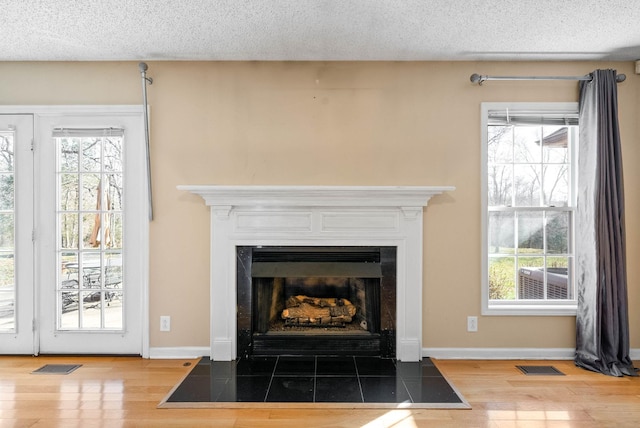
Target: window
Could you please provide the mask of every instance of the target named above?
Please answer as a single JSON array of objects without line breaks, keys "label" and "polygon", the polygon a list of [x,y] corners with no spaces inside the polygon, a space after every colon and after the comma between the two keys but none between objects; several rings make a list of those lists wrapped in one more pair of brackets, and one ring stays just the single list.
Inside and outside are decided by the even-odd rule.
[{"label": "window", "polygon": [[14,332],[16,327],[15,312],[16,291],[15,284],[15,264],[14,260],[15,252],[14,228],[15,220],[14,197],[14,135],[14,129],[1,129],[0,134],[0,331]]},{"label": "window", "polygon": [[123,130],[110,128],[103,130],[56,130],[54,134],[56,146],[57,160],[58,203],[57,222],[59,233],[57,260],[61,277],[58,283],[57,297],[58,305],[58,330],[88,329],[121,330],[124,326],[122,305],[124,284],[122,272],[123,228]]},{"label": "window", "polygon": [[575,314],[573,235],[575,200],[575,150],[578,138],[578,115],[576,103],[482,103],[483,155],[483,314],[546,315]]}]

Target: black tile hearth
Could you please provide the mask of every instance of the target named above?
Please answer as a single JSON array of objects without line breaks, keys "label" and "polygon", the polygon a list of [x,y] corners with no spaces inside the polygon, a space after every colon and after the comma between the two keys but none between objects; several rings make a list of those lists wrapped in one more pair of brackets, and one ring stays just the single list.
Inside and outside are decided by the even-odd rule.
[{"label": "black tile hearth", "polygon": [[284,356],[278,358],[275,371],[274,376],[284,376],[288,375],[307,376],[315,376],[315,357],[290,357]]},{"label": "black tile hearth", "polygon": [[362,402],[362,394],[358,378],[356,376],[324,377],[316,377],[315,394],[315,402]]},{"label": "black tile hearth", "polygon": [[271,376],[238,376],[234,379],[228,379],[225,389],[222,394],[218,397],[216,401],[231,402],[261,402],[265,401],[271,380]]},{"label": "black tile hearth", "polygon": [[420,402],[447,403],[458,398],[457,394],[450,388],[448,383],[443,377],[439,377],[429,376],[431,377],[415,378],[404,378],[404,382],[411,396],[415,401]]},{"label": "black tile hearth", "polygon": [[371,376],[360,378],[364,402],[373,403],[405,403],[412,402],[411,398],[401,378],[394,376]]},{"label": "black tile hearth", "polygon": [[[235,376],[261,375],[266,375],[270,376],[273,375],[275,366],[277,361],[277,357],[255,357],[248,359],[243,358],[237,361]],[[198,365],[202,364],[206,365],[208,360],[204,359]],[[235,362],[230,362],[231,364],[235,364]]]},{"label": "black tile hearth", "polygon": [[273,376],[267,396],[266,401],[271,402],[313,402],[314,392],[314,376]]},{"label": "black tile hearth", "polygon": [[396,368],[396,364],[404,364],[402,363],[397,363],[390,359],[375,358],[359,357],[355,357],[355,361],[358,369],[358,374],[361,376],[395,376],[397,371]]},{"label": "black tile hearth", "polygon": [[350,376],[354,377],[357,376],[355,362],[353,357],[328,357],[320,356],[316,358],[317,363],[316,368],[316,376]]},{"label": "black tile hearth", "polygon": [[271,357],[249,357],[230,362],[214,362],[204,357],[169,396],[164,403],[168,408],[173,403],[292,403],[359,404],[363,405],[383,403],[396,406],[437,407],[468,408],[468,405],[442,375],[431,360],[427,358],[420,362],[401,362],[377,357],[315,356],[275,356]]}]

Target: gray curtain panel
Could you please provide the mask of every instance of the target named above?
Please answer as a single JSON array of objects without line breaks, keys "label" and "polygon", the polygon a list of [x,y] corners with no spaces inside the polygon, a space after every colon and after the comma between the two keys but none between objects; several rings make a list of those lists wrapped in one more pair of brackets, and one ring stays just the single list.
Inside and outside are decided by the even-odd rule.
[{"label": "gray curtain panel", "polygon": [[617,87],[615,70],[597,70],[592,73],[592,81],[580,81],[580,135],[578,153],[578,198],[576,214],[576,252],[577,321],[575,365],[613,376],[638,376],[630,358],[625,239],[624,197],[620,140],[617,114]]}]

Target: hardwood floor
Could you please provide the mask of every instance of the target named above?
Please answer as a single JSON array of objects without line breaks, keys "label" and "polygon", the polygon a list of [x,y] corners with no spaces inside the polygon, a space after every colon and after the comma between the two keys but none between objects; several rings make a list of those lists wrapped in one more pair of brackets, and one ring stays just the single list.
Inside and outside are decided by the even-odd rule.
[{"label": "hardwood floor", "polygon": [[[337,428],[412,427],[539,427],[611,427],[640,427],[640,378],[613,378],[579,369],[570,361],[507,361],[435,360],[437,367],[455,386],[472,406],[471,410],[383,409],[280,409],[276,408],[216,409],[158,409],[157,405],[190,369],[185,363],[195,364],[198,360],[148,360],[130,357],[17,357],[1,356],[0,361],[0,427],[219,427],[254,428],[263,427],[296,428],[333,427]],[[83,364],[80,369],[68,375],[35,375],[30,372],[46,364]],[[515,365],[553,365],[567,376],[524,376]]]}]

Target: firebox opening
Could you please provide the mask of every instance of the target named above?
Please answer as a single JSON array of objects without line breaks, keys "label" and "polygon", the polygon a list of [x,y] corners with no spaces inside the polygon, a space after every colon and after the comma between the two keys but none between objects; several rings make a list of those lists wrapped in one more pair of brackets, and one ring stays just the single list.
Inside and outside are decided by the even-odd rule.
[{"label": "firebox opening", "polygon": [[395,357],[395,247],[238,247],[238,355],[288,355],[292,354],[341,355],[376,355],[387,357]]},{"label": "firebox opening", "polygon": [[380,327],[379,318],[373,314],[379,313],[379,298],[380,282],[379,278],[334,277],[279,277],[277,278],[254,278],[254,333],[259,334],[349,334],[364,334],[379,333]]}]

